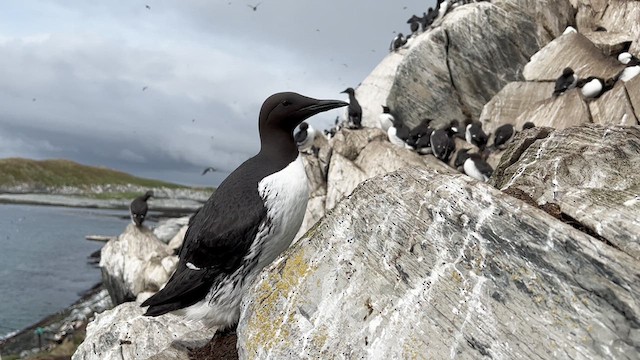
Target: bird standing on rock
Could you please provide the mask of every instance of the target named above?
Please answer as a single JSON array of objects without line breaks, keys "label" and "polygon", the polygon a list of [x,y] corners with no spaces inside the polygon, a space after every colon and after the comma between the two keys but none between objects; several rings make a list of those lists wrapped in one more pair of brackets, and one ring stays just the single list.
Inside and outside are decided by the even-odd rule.
[{"label": "bird standing on rock", "polygon": [[362,109],[357,100],[355,96],[355,90],[350,87],[340,93],[345,93],[349,95],[348,118],[350,123],[353,128],[358,129],[362,128],[361,122],[362,118]]},{"label": "bird standing on rock", "polygon": [[148,206],[147,202],[150,197],[154,196],[153,191],[147,191],[144,195],[137,197],[131,202],[130,207],[130,214],[132,221],[136,226],[140,227],[144,221],[148,210]]},{"label": "bird standing on rock", "polygon": [[553,92],[553,96],[558,96],[571,89],[577,86],[577,75],[576,77],[574,71],[571,67],[566,67],[563,71],[562,75],[556,80],[555,87]]},{"label": "bird standing on rock", "polygon": [[348,105],[346,102],[335,100],[318,100],[290,92],[273,94],[263,103],[259,117],[259,130],[261,146],[259,153],[242,164],[225,179],[193,219],[187,230],[176,270],[164,288],[144,302],[141,306],[150,306],[144,315],[157,316],[174,311],[191,319],[201,320],[210,326],[218,326],[222,329],[232,329],[239,321],[241,297],[263,267],[269,264],[289,246],[302,223],[308,199],[308,184],[303,162],[293,137],[294,129],[306,119],[321,112]]}]

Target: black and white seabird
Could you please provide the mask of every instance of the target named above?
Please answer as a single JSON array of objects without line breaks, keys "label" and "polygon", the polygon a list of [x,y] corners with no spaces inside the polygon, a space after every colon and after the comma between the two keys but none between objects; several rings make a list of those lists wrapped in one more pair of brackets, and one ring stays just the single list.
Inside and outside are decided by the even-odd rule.
[{"label": "black and white seabird", "polygon": [[400,121],[394,118],[393,122],[393,126],[390,127],[387,131],[388,138],[391,143],[398,146],[406,148],[411,148],[406,142],[409,135],[409,128]]},{"label": "black and white seabird", "polygon": [[494,139],[493,148],[498,149],[503,149],[506,144],[516,135],[516,131],[513,125],[509,124],[504,124],[496,129],[494,135],[495,135]]},{"label": "black and white seabird", "polygon": [[419,17],[415,15],[411,15],[413,16],[407,21],[407,24],[410,24],[410,28],[411,32],[412,35],[416,33],[419,30],[420,26],[421,21],[422,23],[422,18]]},{"label": "black and white seabird", "polygon": [[632,54],[626,51],[621,53],[618,56],[618,61],[624,65],[628,65],[632,66],[636,65],[640,65],[640,59],[636,57]]},{"label": "black and white seabird", "polygon": [[424,136],[430,136],[431,132],[433,132],[433,129],[429,127],[430,123],[434,120],[430,119],[423,119],[417,126],[410,130],[407,140],[406,139],[407,144],[414,148],[416,147],[418,140]]},{"label": "black and white seabird", "polygon": [[585,79],[579,79],[576,85],[577,89],[578,87],[585,98],[598,98],[605,92],[613,88],[615,81],[614,79],[605,80],[601,78],[593,76],[590,76]]},{"label": "black and white seabird", "polygon": [[350,87],[340,93],[347,93],[349,97],[348,115],[348,119],[353,128],[358,129],[362,128],[361,122],[362,118],[362,109],[360,105],[355,96],[355,90]]},{"label": "black and white seabird", "polygon": [[553,96],[558,96],[571,89],[576,87],[577,81],[577,76],[575,76],[573,69],[568,67],[563,70],[562,75],[556,80],[555,87],[553,92]]},{"label": "black and white seabird", "polygon": [[522,129],[523,131],[528,129],[535,128],[535,124],[534,123],[529,121],[530,122],[526,122],[522,125]]},{"label": "black and white seabird", "polygon": [[432,154],[433,153],[431,145],[431,135],[435,129],[429,127],[425,133],[419,137],[413,146],[418,153],[422,155]]},{"label": "black and white seabird", "polygon": [[485,150],[484,149],[488,141],[488,137],[484,131],[483,131],[481,122],[477,121],[473,121],[466,126],[465,136],[465,140],[470,143],[476,146],[481,150]]},{"label": "black and white seabird", "polygon": [[334,100],[318,100],[290,92],[273,94],[263,104],[259,115],[260,152],[242,164],[225,179],[193,219],[186,233],[176,270],[164,288],[144,302],[141,306],[150,306],[144,315],[157,316],[174,311],[191,319],[198,319],[209,325],[227,329],[234,327],[239,319],[241,298],[246,289],[264,266],[270,263],[289,246],[301,225],[308,199],[308,186],[304,166],[293,137],[294,130],[299,123],[318,113],[348,105],[346,102]]},{"label": "black and white seabird", "polygon": [[379,124],[381,129],[385,132],[387,132],[389,128],[393,126],[394,118],[394,117],[391,113],[389,107],[382,105],[383,110],[382,114],[379,115]]},{"label": "black and white seabird", "polygon": [[396,51],[407,43],[407,40],[402,33],[398,33],[394,38],[391,43],[390,47],[390,51]]},{"label": "black and white seabird", "polygon": [[624,82],[627,82],[636,76],[640,74],[640,59],[628,52],[622,52],[618,57],[619,61],[626,66],[618,76],[618,79]]},{"label": "black and white seabird", "polygon": [[302,122],[299,126],[299,131],[295,132],[294,139],[299,150],[299,151],[303,152],[310,149],[312,147],[315,137],[315,130],[306,122]]},{"label": "black and white seabird", "polygon": [[140,227],[144,221],[146,217],[148,210],[148,206],[147,202],[150,197],[154,196],[153,191],[147,191],[144,195],[137,197],[131,202],[130,207],[130,214],[132,221],[136,226]]},{"label": "black and white seabird", "polygon": [[463,172],[465,172],[464,171],[463,167],[464,163],[469,156],[468,151],[471,149],[465,148],[458,150],[454,162],[454,166],[458,171]]},{"label": "black and white seabird", "polygon": [[455,150],[455,144],[454,140],[450,137],[445,129],[440,129],[433,131],[430,137],[431,148],[434,156],[444,162],[448,162],[451,156]]},{"label": "black and white seabird", "polygon": [[449,134],[450,137],[465,139],[465,133],[460,125],[460,122],[457,120],[451,120],[447,128],[446,129]]},{"label": "black and white seabird", "polygon": [[476,153],[468,154],[468,158],[464,161],[463,168],[465,174],[478,180],[484,182],[488,181],[492,174],[493,170],[491,166],[484,160],[480,154]]}]

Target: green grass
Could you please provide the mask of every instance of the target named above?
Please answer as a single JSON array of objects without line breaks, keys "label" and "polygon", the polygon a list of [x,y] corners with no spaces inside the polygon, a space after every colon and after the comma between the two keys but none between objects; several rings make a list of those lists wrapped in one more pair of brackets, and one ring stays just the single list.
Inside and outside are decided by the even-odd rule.
[{"label": "green grass", "polygon": [[67,186],[81,188],[86,188],[96,185],[125,185],[129,184],[142,187],[186,188],[186,186],[155,180],[136,177],[126,173],[105,168],[82,165],[68,160],[34,160],[18,158],[0,159],[0,187],[18,186],[23,184],[41,188],[51,187],[56,188]]}]

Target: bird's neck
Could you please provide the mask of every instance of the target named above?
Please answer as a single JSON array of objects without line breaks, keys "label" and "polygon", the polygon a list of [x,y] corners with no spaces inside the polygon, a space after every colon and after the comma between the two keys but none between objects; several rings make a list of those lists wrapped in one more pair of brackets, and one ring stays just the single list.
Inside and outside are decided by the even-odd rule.
[{"label": "bird's neck", "polygon": [[284,159],[287,164],[295,160],[298,155],[298,150],[292,133],[282,130],[278,131],[271,131],[268,136],[261,136],[261,147],[260,154],[269,158]]}]

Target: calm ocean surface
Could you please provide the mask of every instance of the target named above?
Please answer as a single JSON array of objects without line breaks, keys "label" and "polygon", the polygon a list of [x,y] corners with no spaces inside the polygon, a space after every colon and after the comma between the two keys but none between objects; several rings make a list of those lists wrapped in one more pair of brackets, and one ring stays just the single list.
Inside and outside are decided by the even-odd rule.
[{"label": "calm ocean surface", "polygon": [[129,223],[127,210],[107,210],[41,206],[0,204],[0,338],[7,334],[30,325],[51,314],[63,309],[77,300],[81,294],[100,281],[100,269],[87,263],[88,256],[102,247],[102,243],[84,240],[85,235],[92,234],[117,236]]}]

